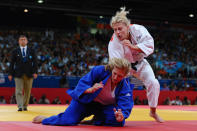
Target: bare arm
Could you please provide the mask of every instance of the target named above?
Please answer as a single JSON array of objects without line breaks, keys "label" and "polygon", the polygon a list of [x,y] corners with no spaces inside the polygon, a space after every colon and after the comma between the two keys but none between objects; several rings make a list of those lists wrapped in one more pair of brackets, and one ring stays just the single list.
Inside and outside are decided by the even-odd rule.
[{"label": "bare arm", "polygon": [[102,80],[100,83],[95,83],[93,86],[93,87],[87,89],[84,93],[85,94],[93,93],[97,91],[98,89],[103,88],[104,84],[103,86]]},{"label": "bare arm", "polygon": [[143,51],[137,46],[133,44],[130,44],[132,43],[128,40],[123,40],[122,43],[124,46],[128,46],[131,50],[139,51],[137,52],[143,53]]}]

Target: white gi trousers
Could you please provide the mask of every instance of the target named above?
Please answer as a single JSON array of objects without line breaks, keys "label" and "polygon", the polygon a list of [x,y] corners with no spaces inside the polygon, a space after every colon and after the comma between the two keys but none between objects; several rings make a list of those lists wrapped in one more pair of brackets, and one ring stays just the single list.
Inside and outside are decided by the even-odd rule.
[{"label": "white gi trousers", "polygon": [[160,85],[158,81],[155,77],[154,73],[150,65],[146,59],[141,60],[143,61],[137,62],[139,63],[135,66],[137,69],[137,71],[136,71],[132,69],[131,68],[130,74],[134,76],[142,81],[146,88],[147,95],[148,101],[150,107],[156,107],[158,103],[158,99],[160,91]]}]

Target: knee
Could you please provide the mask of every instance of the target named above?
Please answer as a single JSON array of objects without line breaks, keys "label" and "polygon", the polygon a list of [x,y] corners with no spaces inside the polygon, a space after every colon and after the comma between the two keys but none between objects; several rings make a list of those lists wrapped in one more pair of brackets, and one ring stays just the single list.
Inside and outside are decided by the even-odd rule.
[{"label": "knee", "polygon": [[16,92],[16,95],[22,95],[22,92]]},{"label": "knee", "polygon": [[149,88],[152,89],[150,88],[160,89],[160,85],[157,79],[152,79],[148,80],[146,83],[145,81],[145,85],[149,90]]},{"label": "knee", "polygon": [[155,88],[159,89],[160,87],[159,81],[156,79],[152,81],[154,82],[152,84]]}]

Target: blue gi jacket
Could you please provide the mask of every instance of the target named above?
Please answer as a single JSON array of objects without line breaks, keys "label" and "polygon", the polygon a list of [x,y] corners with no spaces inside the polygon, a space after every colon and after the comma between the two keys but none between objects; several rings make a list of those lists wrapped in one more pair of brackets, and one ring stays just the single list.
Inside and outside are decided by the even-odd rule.
[{"label": "blue gi jacket", "polygon": [[[107,70],[105,70],[105,66],[95,66],[91,71],[80,79],[77,85],[74,90],[69,89],[67,92],[73,99],[74,100],[81,102],[79,103],[84,103],[84,104],[92,102],[97,95],[99,94],[102,89],[100,89],[93,93],[89,94],[83,94],[87,89],[92,87],[95,83],[103,82],[103,84],[105,84],[110,76],[111,76],[111,71]],[[129,117],[129,116],[134,104],[133,100],[133,96],[132,92],[133,88],[130,85],[129,79],[125,78],[118,84],[115,90],[116,106],[117,109],[121,109],[125,119]]]}]

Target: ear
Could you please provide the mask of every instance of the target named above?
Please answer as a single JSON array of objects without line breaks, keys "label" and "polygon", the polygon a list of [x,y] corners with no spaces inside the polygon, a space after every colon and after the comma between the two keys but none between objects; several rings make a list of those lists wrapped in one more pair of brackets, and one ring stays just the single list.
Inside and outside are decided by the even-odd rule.
[{"label": "ear", "polygon": [[127,25],[127,29],[129,32],[130,27],[131,26]]}]

